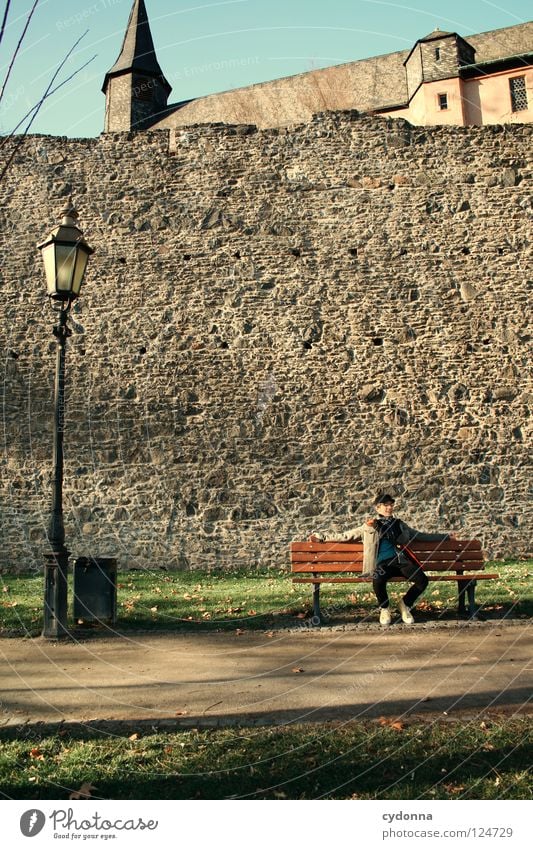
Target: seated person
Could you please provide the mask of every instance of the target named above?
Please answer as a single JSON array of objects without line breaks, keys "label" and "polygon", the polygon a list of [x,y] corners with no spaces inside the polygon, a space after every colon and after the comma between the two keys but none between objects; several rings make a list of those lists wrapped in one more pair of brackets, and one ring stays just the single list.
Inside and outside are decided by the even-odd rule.
[{"label": "seated person", "polygon": [[[389,494],[381,493],[374,499],[374,506],[378,514],[378,518],[368,520],[362,525],[349,530],[333,541],[342,541],[363,540],[363,573],[372,577],[374,590],[380,610],[380,625],[387,626],[391,623],[390,605],[387,590],[387,582],[393,577],[405,577],[412,585],[398,604],[402,620],[405,624],[413,624],[414,620],[411,611],[415,602],[428,585],[428,579],[417,560],[402,548],[415,540],[434,542],[455,539],[455,534],[430,534],[417,531],[393,515],[395,499]],[[313,542],[328,542],[324,535],[314,532],[308,539]]]}]

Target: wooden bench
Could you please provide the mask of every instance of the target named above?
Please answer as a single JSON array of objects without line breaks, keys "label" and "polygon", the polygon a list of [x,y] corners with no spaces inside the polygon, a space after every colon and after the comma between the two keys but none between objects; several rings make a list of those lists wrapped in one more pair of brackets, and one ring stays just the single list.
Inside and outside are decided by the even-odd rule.
[{"label": "wooden bench", "polygon": [[[480,542],[476,540],[450,540],[436,542],[413,542],[409,546],[420,562],[430,582],[439,581],[456,581],[458,586],[458,614],[466,617],[465,595],[468,597],[468,616],[473,619],[478,618],[478,608],[475,601],[475,590],[477,581],[498,579],[500,575],[484,573],[485,562]],[[322,583],[370,583],[372,578],[361,576],[363,559],[363,542],[338,542],[332,541],[320,543],[305,541],[291,543],[291,573],[298,576],[293,578],[293,583],[309,583],[313,585],[313,625],[321,624],[320,599],[320,587]],[[392,581],[407,581],[401,577],[394,577]]]}]

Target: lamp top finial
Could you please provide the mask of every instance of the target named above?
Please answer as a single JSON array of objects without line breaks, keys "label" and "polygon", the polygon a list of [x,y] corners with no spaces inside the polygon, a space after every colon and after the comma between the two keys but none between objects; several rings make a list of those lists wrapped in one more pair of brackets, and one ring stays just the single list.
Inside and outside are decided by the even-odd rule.
[{"label": "lamp top finial", "polygon": [[[77,226],[78,217],[78,213],[74,205],[73,201],[72,196],[69,196],[67,203],[63,212],[63,220],[62,224],[68,226]],[[71,219],[68,222],[67,219]]]}]

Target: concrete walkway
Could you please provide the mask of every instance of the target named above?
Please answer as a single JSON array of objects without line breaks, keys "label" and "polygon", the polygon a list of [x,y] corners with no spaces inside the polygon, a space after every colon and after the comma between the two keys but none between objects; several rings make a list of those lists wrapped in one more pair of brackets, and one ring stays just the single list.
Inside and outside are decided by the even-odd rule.
[{"label": "concrete walkway", "polygon": [[101,721],[142,721],[158,726],[196,727],[241,724],[273,724],[327,720],[344,720],[427,712],[451,716],[459,711],[495,708],[527,713],[533,689],[532,630],[529,622],[457,623],[447,627],[405,626],[398,624],[385,631],[376,626],[312,630],[304,628],[270,632],[91,636],[81,641],[51,642],[41,639],[0,639],[0,727],[15,726],[25,723],[97,723]]}]

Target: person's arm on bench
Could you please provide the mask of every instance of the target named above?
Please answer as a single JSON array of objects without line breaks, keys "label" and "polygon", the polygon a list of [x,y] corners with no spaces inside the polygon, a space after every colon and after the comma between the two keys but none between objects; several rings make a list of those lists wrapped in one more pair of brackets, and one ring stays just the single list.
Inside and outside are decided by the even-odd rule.
[{"label": "person's arm on bench", "polygon": [[333,538],[327,538],[324,533],[314,532],[308,538],[310,542],[316,542],[320,543],[331,542],[349,542],[362,539],[364,533],[375,533],[374,523],[374,519],[368,519],[363,525],[350,529],[342,534],[338,535]]}]

